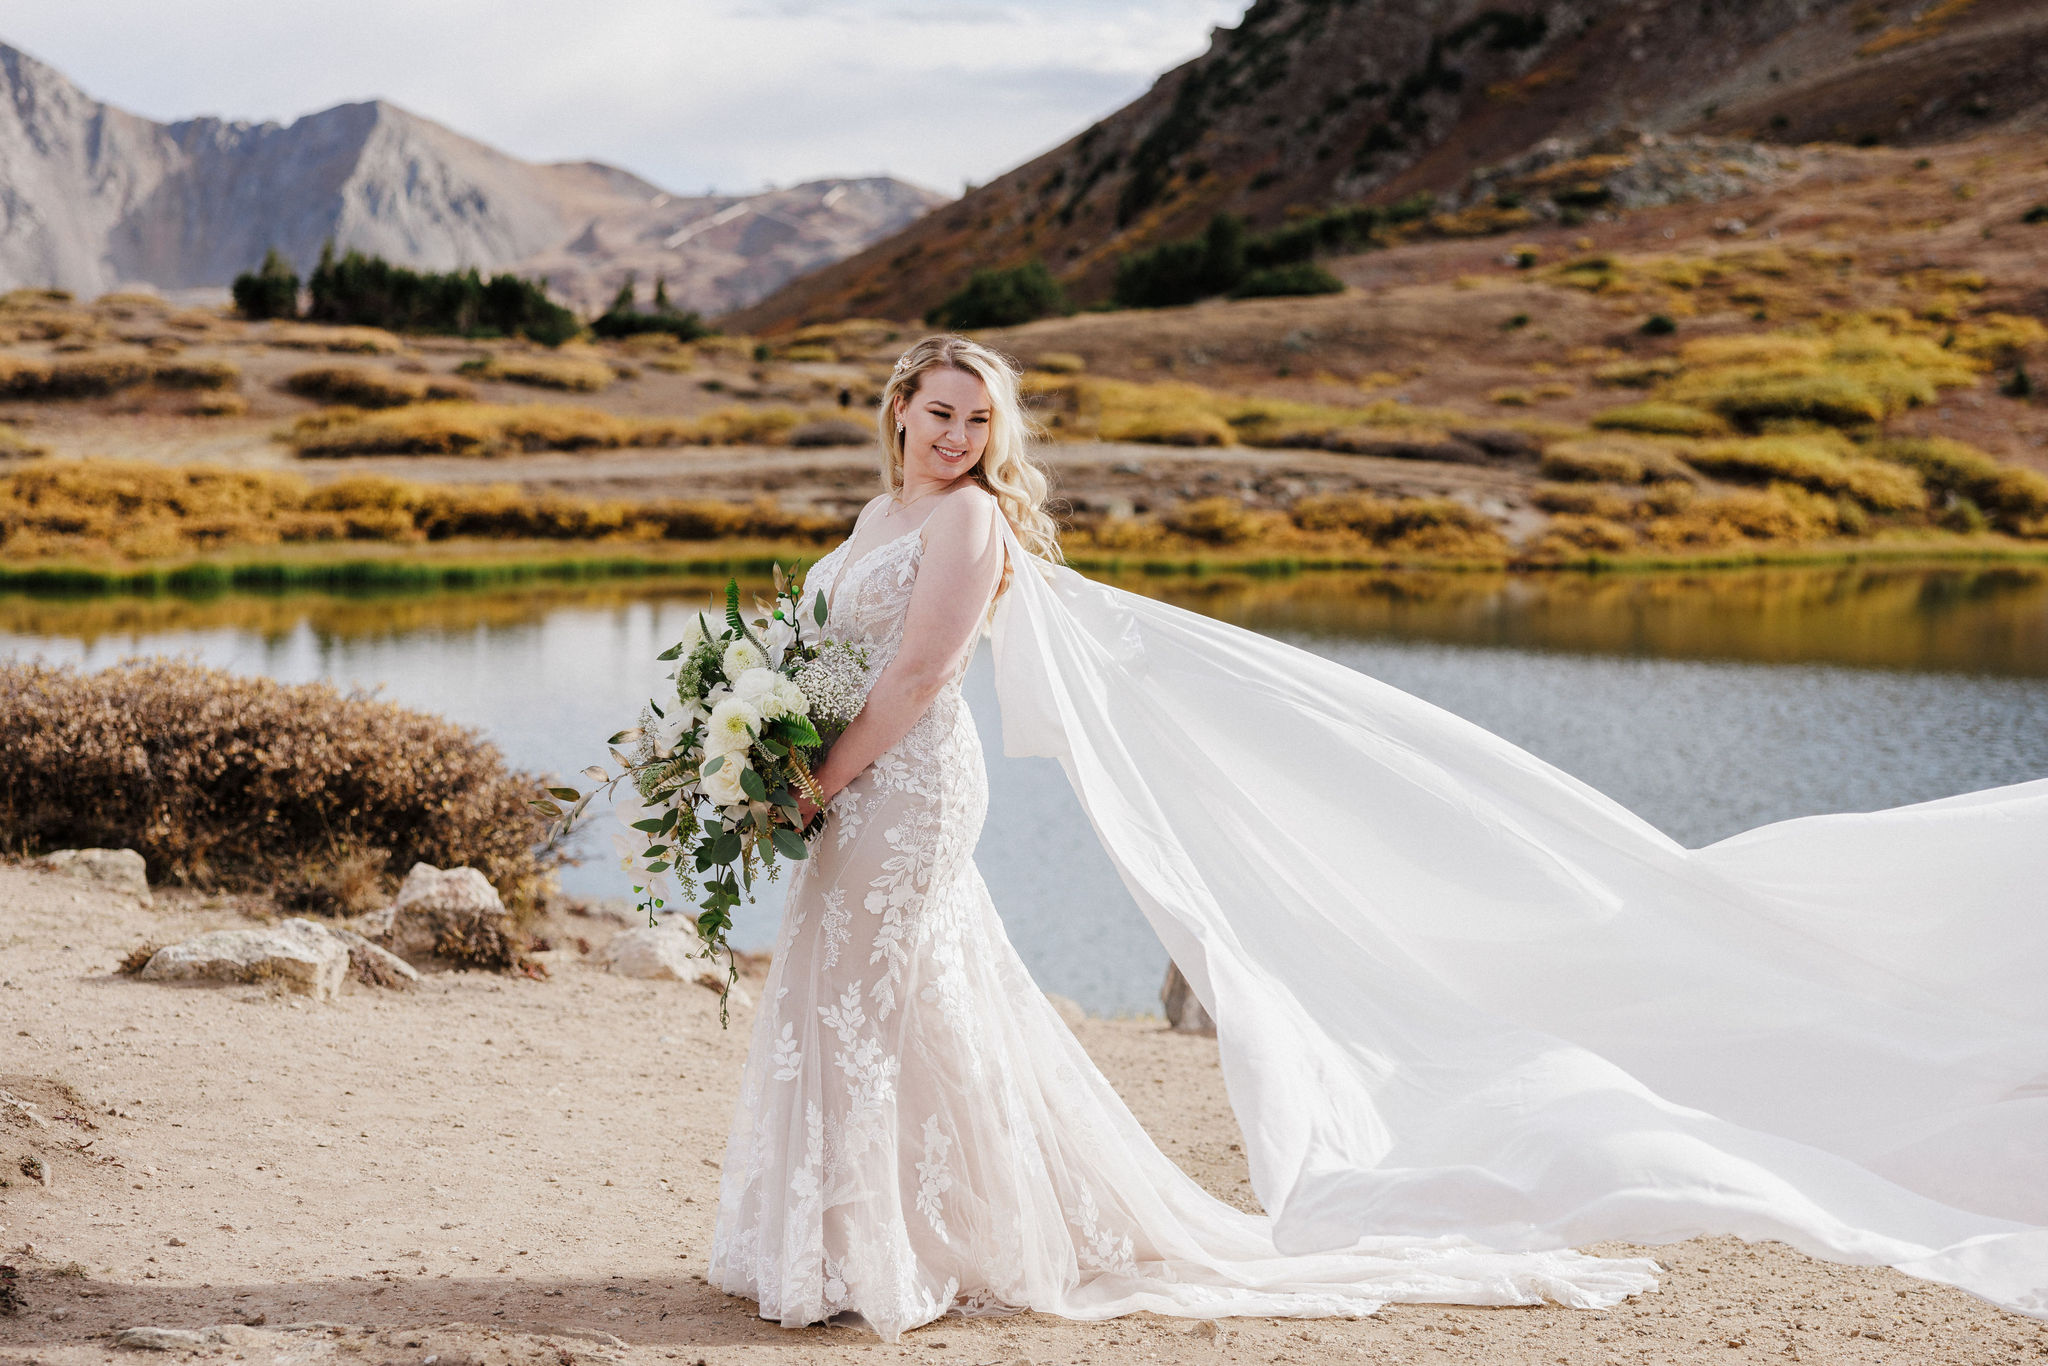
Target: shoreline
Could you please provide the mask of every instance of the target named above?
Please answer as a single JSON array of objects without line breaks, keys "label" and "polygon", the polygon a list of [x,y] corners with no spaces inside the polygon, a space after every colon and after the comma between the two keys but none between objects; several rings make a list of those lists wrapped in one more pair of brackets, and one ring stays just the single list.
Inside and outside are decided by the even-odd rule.
[{"label": "shoreline", "polygon": [[[233,553],[131,563],[114,560],[60,560],[0,566],[0,594],[50,598],[170,595],[192,597],[308,591],[349,595],[426,593],[584,582],[769,576],[774,566],[815,560],[830,546],[752,541],[700,542],[672,552],[608,546],[605,542],[507,543],[450,541],[428,545],[308,546],[305,552],[251,556]],[[1112,581],[1128,577],[1197,579],[1228,574],[1275,578],[1330,572],[1599,576],[1603,575],[1871,565],[1938,568],[2004,564],[2048,566],[2048,546],[1987,536],[1932,543],[1930,538],[1729,548],[1692,554],[1589,555],[1564,559],[1475,560],[1447,557],[1248,549],[1243,552],[1118,552],[1077,549],[1065,563],[1088,576]]]}]

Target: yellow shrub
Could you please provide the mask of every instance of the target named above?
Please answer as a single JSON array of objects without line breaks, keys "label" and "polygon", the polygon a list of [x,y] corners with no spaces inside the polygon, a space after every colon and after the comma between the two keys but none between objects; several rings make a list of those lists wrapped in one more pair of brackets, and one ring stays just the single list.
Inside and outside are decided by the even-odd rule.
[{"label": "yellow shrub", "polygon": [[1050,374],[1076,374],[1084,372],[1087,368],[1085,358],[1076,353],[1055,351],[1038,354],[1030,363],[1031,368]]},{"label": "yellow shrub", "polygon": [[328,409],[298,419],[286,437],[302,457],[382,454],[492,456],[518,451],[606,449],[684,445],[773,444],[783,441],[803,418],[790,409],[725,408],[696,419],[621,417],[590,409],[544,404],[504,406],[462,402],[433,402],[371,413],[351,408]]},{"label": "yellow shrub", "polygon": [[316,367],[292,373],[281,384],[288,392],[320,402],[362,408],[386,408],[437,400],[469,400],[475,395],[471,386],[459,380],[403,374],[378,367],[345,365]]},{"label": "yellow shrub", "polygon": [[1926,491],[1918,475],[1896,464],[1849,453],[1839,438],[1781,436],[1704,443],[1688,454],[1689,462],[1697,469],[1714,476],[1744,481],[1782,482],[1829,494],[1846,493],[1873,509],[1888,511],[1914,511],[1926,507]]},{"label": "yellow shrub", "polygon": [[1956,329],[1955,348],[1975,358],[1996,364],[2009,363],[2021,353],[2048,340],[2048,328],[2032,317],[1994,313]]},{"label": "yellow shrub", "polygon": [[305,324],[277,324],[264,339],[271,345],[289,348],[365,354],[398,354],[405,348],[397,336],[383,329],[357,326],[328,326]]},{"label": "yellow shrub", "polygon": [[1532,496],[1532,502],[1539,508],[1553,513],[1574,514],[1603,519],[1618,520],[1629,516],[1633,507],[1631,501],[1604,489],[1582,484],[1548,483],[1538,485]]},{"label": "yellow shrub", "polygon": [[1636,549],[1640,540],[1634,529],[1605,515],[1568,514],[1554,516],[1542,535],[1531,549],[1533,555],[1543,558],[1575,558],[1590,552],[1596,554],[1622,554]]},{"label": "yellow shrub", "polygon": [[459,373],[480,380],[515,383],[529,386],[579,392],[597,392],[609,386],[615,377],[612,367],[599,359],[571,356],[547,356],[523,353],[495,353],[470,360],[458,367]]},{"label": "yellow shrub", "polygon": [[1604,429],[1687,436],[1709,436],[1728,432],[1728,423],[1715,414],[1689,405],[1663,401],[1649,401],[1606,410],[1592,418],[1593,427]]}]

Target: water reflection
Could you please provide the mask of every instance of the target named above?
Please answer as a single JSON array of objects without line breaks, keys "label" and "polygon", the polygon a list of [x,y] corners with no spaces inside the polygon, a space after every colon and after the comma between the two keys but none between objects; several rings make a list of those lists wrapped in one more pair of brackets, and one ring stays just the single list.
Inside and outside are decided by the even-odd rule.
[{"label": "water reflection", "polygon": [[[1113,577],[1117,585],[1262,631],[1402,639],[1590,654],[1799,663],[2048,678],[2048,567],[2014,566],[1848,566],[1601,575],[1407,572]],[[562,608],[615,609],[631,604],[699,603],[725,581],[677,579],[480,592],[343,596],[321,594],[60,598],[0,595],[0,632],[17,636],[99,637],[227,628],[273,637],[307,626],[318,634],[349,638],[531,624]]]}]

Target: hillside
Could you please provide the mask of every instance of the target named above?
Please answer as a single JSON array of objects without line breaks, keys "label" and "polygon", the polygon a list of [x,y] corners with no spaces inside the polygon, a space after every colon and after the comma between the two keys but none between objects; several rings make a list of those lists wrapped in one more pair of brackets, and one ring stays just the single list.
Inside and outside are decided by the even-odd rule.
[{"label": "hillside", "polygon": [[524,162],[385,101],[340,105],[283,125],[204,118],[160,125],[93,98],[47,64],[0,43],[0,287],[57,287],[87,296],[135,283],[166,289],[224,286],[275,245],[305,270],[327,239],[423,269],[478,267],[548,275],[558,295],[588,312],[604,306],[626,270],[668,277],[671,294],[681,306],[721,312],[757,299],[807,270],[843,257],[944,201],[934,193],[888,178],[825,180],[749,196],[677,196],[615,167],[589,162],[546,165]]},{"label": "hillside", "polygon": [[1907,144],[2042,126],[2048,88],[2048,7],[2026,0],[1758,0],[1736,5],[1680,0],[1575,0],[1571,3],[1258,0],[1235,28],[1217,28],[1206,54],[1162,76],[1144,96],[1052,150],[838,264],[810,275],[726,320],[735,329],[767,332],[847,316],[916,317],[958,287],[973,269],[1042,259],[1082,303],[1105,297],[1119,255],[1150,243],[1194,233],[1219,209],[1242,213],[1256,229],[1331,203],[1390,203],[1420,191],[1455,197],[1474,170],[1514,158],[1549,139],[1585,143],[1624,128],[1666,135],[1703,134],[1789,143],[1816,141]]}]

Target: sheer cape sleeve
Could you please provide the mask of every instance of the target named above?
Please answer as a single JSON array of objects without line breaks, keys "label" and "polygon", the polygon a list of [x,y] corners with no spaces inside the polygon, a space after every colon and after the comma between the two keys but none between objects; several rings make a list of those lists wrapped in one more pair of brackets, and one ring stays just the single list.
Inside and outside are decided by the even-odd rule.
[{"label": "sheer cape sleeve", "polygon": [[994,655],[1006,753],[1058,759],[1122,879],[1213,1018],[1255,1188],[1284,1252],[1333,1251],[1375,1234],[1460,1235],[1501,1251],[1555,1248],[1614,1238],[1653,1244],[1709,1233],[1780,1239],[1822,1259],[1891,1266],[2048,1318],[2048,779],[1884,812],[1791,820],[1689,851],[1598,792],[1483,729],[1353,670],[1250,632],[1113,588],[1030,556],[1004,526],[1016,571],[995,612]]}]

